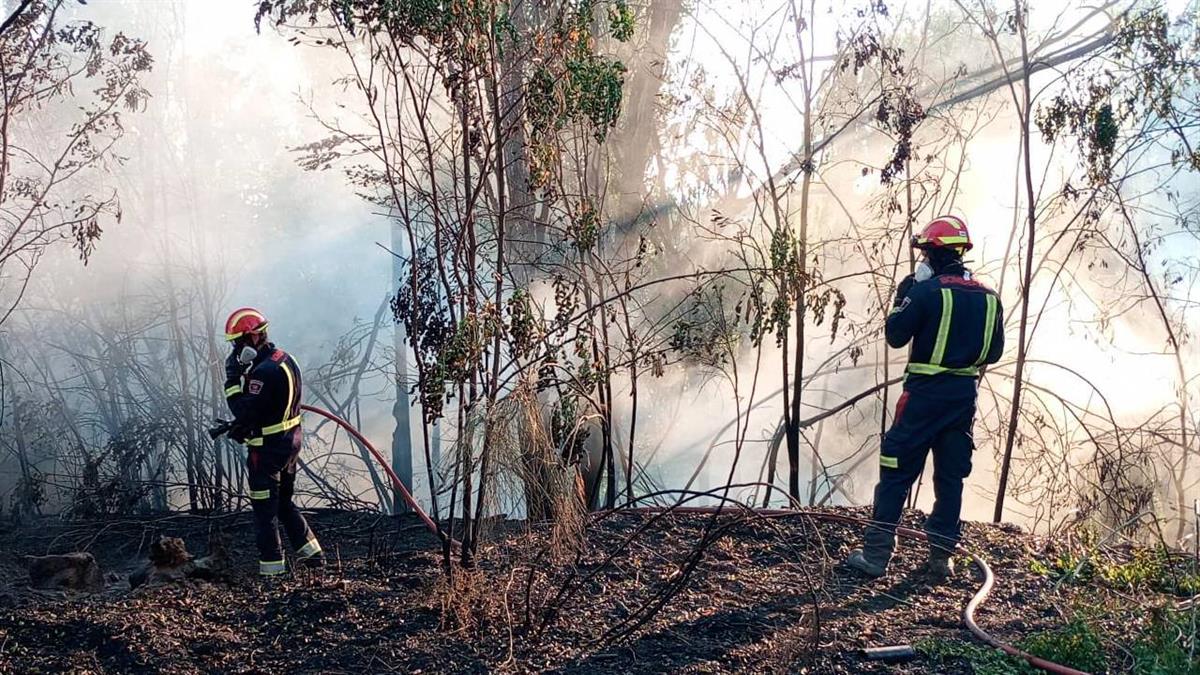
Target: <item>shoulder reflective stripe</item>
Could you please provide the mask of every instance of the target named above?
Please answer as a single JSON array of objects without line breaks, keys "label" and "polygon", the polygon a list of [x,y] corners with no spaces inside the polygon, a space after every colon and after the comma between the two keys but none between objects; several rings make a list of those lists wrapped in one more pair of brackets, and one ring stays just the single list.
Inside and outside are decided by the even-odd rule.
[{"label": "shoulder reflective stripe", "polygon": [[931,357],[930,363],[934,365],[940,365],[944,356],[950,328],[953,309],[953,292],[947,288],[941,289],[942,303],[942,312],[935,343]]},{"label": "shoulder reflective stripe", "polygon": [[255,500],[264,500],[270,498],[270,489],[264,490],[250,490],[249,495],[250,499]]},{"label": "shoulder reflective stripe", "polygon": [[314,538],[309,540],[306,544],[297,551],[297,557],[303,560],[322,552],[322,549],[318,541]]},{"label": "shoulder reflective stripe", "polygon": [[945,373],[966,376],[974,376],[978,374],[978,370],[976,367],[952,368],[932,364],[916,363],[909,363],[906,368],[906,372],[910,374],[927,375],[935,375]]},{"label": "shoulder reflective stripe", "polygon": [[[283,414],[283,423],[289,422],[289,417],[292,413],[292,408],[295,401],[296,392],[295,389],[295,379],[292,373],[291,368],[287,365],[285,356],[285,360],[279,363],[286,376],[288,385],[288,393],[287,404],[284,409]],[[263,433],[271,433],[265,431]]]},{"label": "shoulder reflective stripe", "polygon": [[880,454],[880,465],[884,467],[891,468],[895,469],[898,468],[898,458],[884,455]]},{"label": "shoulder reflective stripe", "polygon": [[260,561],[260,575],[267,576],[272,576],[282,574],[286,572],[286,566],[284,560],[279,560],[277,561]]},{"label": "shoulder reflective stripe", "polygon": [[225,394],[227,398],[237,394],[242,393],[242,388],[240,384],[229,387],[225,389]]},{"label": "shoulder reflective stripe", "polygon": [[980,355],[976,362],[977,365],[985,362],[989,353],[993,336],[997,311],[997,301],[994,295],[988,293],[986,296],[986,316],[985,320],[982,347]]}]

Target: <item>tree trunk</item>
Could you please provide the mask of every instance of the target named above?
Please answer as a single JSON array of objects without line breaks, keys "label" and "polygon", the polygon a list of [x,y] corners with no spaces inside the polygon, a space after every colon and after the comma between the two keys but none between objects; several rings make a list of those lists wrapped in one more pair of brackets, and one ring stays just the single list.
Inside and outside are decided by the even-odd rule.
[{"label": "tree trunk", "polygon": [[[1000,522],[1003,516],[1004,504],[1011,468],[1012,457],[1020,414],[1020,407],[1028,345],[1027,331],[1030,295],[1034,269],[1033,264],[1036,229],[1036,194],[1033,181],[1030,151],[1030,117],[1031,111],[1030,70],[1024,21],[1018,20],[1022,55],[1022,104],[1019,110],[1024,161],[1025,196],[1027,203],[1027,237],[1021,294],[1021,311],[1019,328],[1018,347],[1013,385],[1012,401],[1000,471],[999,483],[993,516],[994,522]],[[1017,16],[1021,15],[1021,0],[1015,0]]]},{"label": "tree trunk", "polygon": [[[393,333],[393,347],[395,362],[395,400],[392,411],[395,424],[393,429],[391,458],[393,470],[411,494],[413,487],[413,461],[412,457],[411,408],[408,389],[407,337],[404,322],[395,321]],[[393,278],[398,280],[404,278],[405,272],[401,253],[406,247],[400,226],[391,226],[393,250],[398,254],[392,257]],[[399,489],[393,486],[392,497],[392,514],[406,513],[410,509]]]}]

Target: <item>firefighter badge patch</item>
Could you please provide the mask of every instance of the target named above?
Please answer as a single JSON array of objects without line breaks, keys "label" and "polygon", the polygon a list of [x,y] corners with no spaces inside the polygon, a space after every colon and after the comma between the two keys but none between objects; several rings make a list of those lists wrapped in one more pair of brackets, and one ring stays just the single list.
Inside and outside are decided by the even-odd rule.
[{"label": "firefighter badge patch", "polygon": [[264,383],[260,380],[250,380],[248,383],[248,393],[252,395],[260,394]]}]

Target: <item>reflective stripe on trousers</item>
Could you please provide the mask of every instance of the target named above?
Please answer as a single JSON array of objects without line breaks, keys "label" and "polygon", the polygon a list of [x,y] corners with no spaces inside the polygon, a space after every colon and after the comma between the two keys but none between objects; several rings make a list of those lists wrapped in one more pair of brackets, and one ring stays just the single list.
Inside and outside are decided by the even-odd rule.
[{"label": "reflective stripe on trousers", "polygon": [[297,551],[297,556],[301,561],[312,557],[322,552],[322,548],[317,540],[314,538],[309,540],[306,544]]}]

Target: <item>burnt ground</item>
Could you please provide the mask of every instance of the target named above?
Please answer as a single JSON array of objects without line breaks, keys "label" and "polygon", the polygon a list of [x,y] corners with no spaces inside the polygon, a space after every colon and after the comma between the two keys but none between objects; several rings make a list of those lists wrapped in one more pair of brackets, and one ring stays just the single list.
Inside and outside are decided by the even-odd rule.
[{"label": "burnt ground", "polygon": [[[320,510],[309,516],[332,560],[327,569],[264,582],[256,578],[249,514],[214,517],[175,515],[93,523],[46,522],[0,530],[0,672],[319,672],[328,673],[546,671],[557,672],[669,672],[970,673],[970,661],[920,655],[901,664],[869,661],[860,653],[862,647],[920,643],[977,644],[959,620],[962,607],[983,576],[963,560],[950,582],[931,586],[918,570],[926,552],[917,544],[902,544],[887,578],[869,582],[839,564],[862,534],[856,526],[797,518],[767,519],[737,513],[722,516],[617,514],[593,523],[582,546],[542,528],[510,523],[492,532],[476,569],[445,579],[438,542],[413,518]],[[977,616],[981,625],[1001,639],[1012,640],[1061,625],[1066,597],[1049,576],[1033,572],[1032,539],[1007,528],[967,523],[965,537],[973,548],[984,551],[998,578],[997,588]],[[183,537],[193,552],[203,553],[212,531],[234,534],[234,570],[222,579],[129,589],[126,579],[158,534]],[[108,576],[105,591],[89,595],[30,590],[19,556],[79,550],[93,552]]]}]

